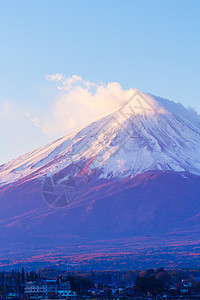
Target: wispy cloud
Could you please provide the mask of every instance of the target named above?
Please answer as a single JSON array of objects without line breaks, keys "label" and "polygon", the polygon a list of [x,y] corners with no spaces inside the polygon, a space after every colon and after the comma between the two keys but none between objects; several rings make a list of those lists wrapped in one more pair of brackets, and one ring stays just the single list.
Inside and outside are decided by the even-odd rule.
[{"label": "wispy cloud", "polygon": [[76,75],[72,75],[71,77],[66,77],[62,74],[50,74],[46,76],[47,81],[55,82],[56,86],[56,90],[54,90],[54,94],[50,102],[46,102],[39,106],[34,105],[30,108],[20,107],[17,103],[12,100],[7,100],[2,103],[0,113],[1,119],[6,116],[7,120],[14,119],[14,118],[20,122],[29,120],[30,124],[42,132],[41,133],[53,138],[58,137],[67,133],[70,131],[83,126],[120,107],[123,103],[131,98],[137,90],[132,88],[127,90],[123,89],[119,83],[115,82],[109,82],[108,84],[100,83],[95,83],[84,79],[80,76]]},{"label": "wispy cloud", "polygon": [[17,102],[12,99],[8,98],[0,102],[0,119],[1,123],[3,121],[5,125],[5,121],[9,123],[13,120],[18,121],[23,117],[27,114],[26,113],[20,105],[16,103]]},{"label": "wispy cloud", "polygon": [[[42,145],[48,141],[44,142],[45,135],[40,128],[34,125],[30,120],[33,113],[27,108],[21,105],[14,99],[7,98],[5,99],[0,99],[0,127],[1,147],[0,164],[4,163],[22,154]],[[48,135],[46,139],[48,140]]]},{"label": "wispy cloud", "polygon": [[67,78],[62,74],[58,74],[58,73],[56,74],[46,75],[46,79],[50,81],[55,81],[59,83],[58,87],[57,85],[58,90],[63,90],[67,91],[74,88],[78,86],[89,89],[93,86],[93,87],[97,87],[98,85],[89,81],[84,80],[81,76],[76,75],[72,75],[72,76]]}]

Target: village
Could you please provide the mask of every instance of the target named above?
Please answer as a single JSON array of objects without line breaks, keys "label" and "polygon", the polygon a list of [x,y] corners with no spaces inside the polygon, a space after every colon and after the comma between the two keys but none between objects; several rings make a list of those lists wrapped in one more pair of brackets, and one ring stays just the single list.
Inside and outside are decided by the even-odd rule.
[{"label": "village", "polygon": [[155,270],[151,269],[144,271],[132,271],[120,272],[116,271],[86,272],[83,277],[78,274],[69,274],[66,276],[61,275],[53,279],[51,274],[48,278],[45,274],[50,271],[31,271],[25,272],[23,267],[21,271],[13,270],[10,272],[0,272],[0,299],[200,299],[200,281],[199,272],[196,272],[195,275],[189,272],[183,272],[179,270],[171,271],[166,271],[162,268]]}]

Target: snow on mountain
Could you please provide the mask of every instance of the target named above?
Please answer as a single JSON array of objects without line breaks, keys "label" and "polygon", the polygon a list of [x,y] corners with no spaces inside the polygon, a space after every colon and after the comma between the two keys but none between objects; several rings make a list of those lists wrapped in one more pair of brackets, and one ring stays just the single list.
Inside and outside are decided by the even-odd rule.
[{"label": "snow on mountain", "polygon": [[119,107],[119,109],[90,124],[84,128],[75,131],[43,147],[28,153],[1,166],[0,167],[0,186],[12,183],[28,176],[32,178],[42,178],[47,174],[53,174],[71,165],[76,165],[84,162],[87,166],[86,172],[90,173],[94,170],[99,170],[100,176],[104,178],[117,177],[121,178],[128,177],[151,170],[160,170],[164,171],[171,170],[178,172],[182,172],[186,171],[200,176],[200,118],[198,114],[190,109],[186,109],[180,104],[154,96],[141,93],[137,91],[132,98]]}]

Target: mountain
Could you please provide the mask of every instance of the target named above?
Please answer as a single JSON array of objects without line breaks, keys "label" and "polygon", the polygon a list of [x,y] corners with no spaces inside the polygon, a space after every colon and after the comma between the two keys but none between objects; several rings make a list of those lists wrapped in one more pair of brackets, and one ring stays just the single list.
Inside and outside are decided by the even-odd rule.
[{"label": "mountain", "polygon": [[133,96],[122,104],[117,110],[110,112],[105,116],[83,128],[75,131],[41,148],[26,154],[0,167],[0,233],[2,244],[0,248],[2,267],[13,265],[24,264],[28,266],[40,264],[48,266],[57,265],[67,268],[103,269],[114,268],[138,268],[151,267],[155,265],[185,267],[200,266],[200,146],[200,117],[194,110],[186,108],[180,104],[135,90]]}]

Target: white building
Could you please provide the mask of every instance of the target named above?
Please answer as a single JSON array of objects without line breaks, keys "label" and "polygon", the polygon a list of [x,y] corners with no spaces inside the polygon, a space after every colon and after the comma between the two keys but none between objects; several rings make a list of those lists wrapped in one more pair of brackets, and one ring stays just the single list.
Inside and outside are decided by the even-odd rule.
[{"label": "white building", "polygon": [[26,285],[25,289],[25,293],[28,297],[29,298],[38,298],[45,297],[51,295],[57,295],[58,290],[58,286],[54,284],[46,283],[38,283],[28,282]]},{"label": "white building", "polygon": [[40,299],[47,298],[50,296],[57,296],[57,295],[62,298],[73,298],[77,297],[77,293],[72,291],[70,286],[70,282],[69,281],[65,282],[61,282],[61,279],[57,285],[54,281],[47,281],[40,283],[33,282],[29,282],[26,284],[25,291],[26,296],[30,299]]}]

